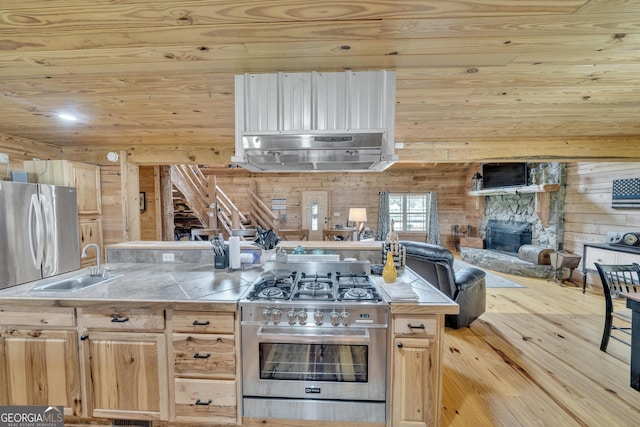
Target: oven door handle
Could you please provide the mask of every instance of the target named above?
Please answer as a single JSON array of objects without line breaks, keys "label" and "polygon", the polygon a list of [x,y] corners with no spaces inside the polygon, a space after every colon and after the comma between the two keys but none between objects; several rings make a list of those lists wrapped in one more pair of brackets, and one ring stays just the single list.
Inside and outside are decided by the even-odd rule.
[{"label": "oven door handle", "polygon": [[368,329],[364,328],[341,328],[304,330],[301,326],[293,328],[287,327],[270,326],[262,325],[256,336],[260,342],[291,343],[310,343],[337,344],[368,344],[372,340]]}]

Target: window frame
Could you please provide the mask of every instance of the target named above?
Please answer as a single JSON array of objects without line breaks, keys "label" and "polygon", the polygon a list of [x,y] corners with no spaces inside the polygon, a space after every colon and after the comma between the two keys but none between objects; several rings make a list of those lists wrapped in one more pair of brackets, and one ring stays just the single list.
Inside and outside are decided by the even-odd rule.
[{"label": "window frame", "polygon": [[[432,192],[417,193],[407,192],[389,192],[389,203],[388,207],[390,219],[401,215],[402,221],[398,230],[397,222],[394,222],[394,230],[395,232],[422,234],[428,231],[430,212],[430,200]],[[424,211],[420,212],[409,212],[408,207],[408,199],[411,197],[420,197],[424,197]],[[421,230],[409,230],[408,227],[411,214],[424,216],[423,229]],[[400,212],[394,211],[392,209],[391,202],[393,198],[397,199],[398,197],[402,197],[402,208]],[[415,221],[411,221],[411,223],[415,223]]]}]

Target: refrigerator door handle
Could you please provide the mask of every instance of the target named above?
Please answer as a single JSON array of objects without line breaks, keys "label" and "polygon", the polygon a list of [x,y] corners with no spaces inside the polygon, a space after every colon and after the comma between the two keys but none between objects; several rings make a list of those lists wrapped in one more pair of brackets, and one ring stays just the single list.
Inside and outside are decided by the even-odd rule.
[{"label": "refrigerator door handle", "polygon": [[[34,267],[38,268],[42,264],[44,248],[44,235],[42,214],[40,208],[40,204],[37,194],[32,194],[29,210],[29,238],[32,260],[34,264]],[[35,237],[32,235],[35,227]],[[35,217],[35,223],[33,222]]]}]

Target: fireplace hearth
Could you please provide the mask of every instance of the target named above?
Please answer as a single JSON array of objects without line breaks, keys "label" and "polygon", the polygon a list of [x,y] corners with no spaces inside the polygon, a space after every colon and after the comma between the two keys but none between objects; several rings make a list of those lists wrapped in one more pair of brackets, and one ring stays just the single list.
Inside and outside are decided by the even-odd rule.
[{"label": "fireplace hearth", "polygon": [[520,247],[532,243],[532,231],[531,224],[527,222],[496,220],[488,220],[486,228],[486,248],[492,250],[509,254],[513,254],[517,255]]},{"label": "fireplace hearth", "polygon": [[491,250],[462,247],[460,253],[461,259],[480,268],[485,268],[490,270],[519,276],[552,279],[554,275],[554,268],[550,265],[543,265],[535,264],[523,260],[514,255]]}]

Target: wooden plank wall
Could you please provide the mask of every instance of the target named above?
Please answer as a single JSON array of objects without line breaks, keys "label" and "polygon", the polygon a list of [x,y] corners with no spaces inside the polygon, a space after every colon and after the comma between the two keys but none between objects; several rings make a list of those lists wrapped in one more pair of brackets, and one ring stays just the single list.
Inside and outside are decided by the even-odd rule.
[{"label": "wooden plank wall", "polygon": [[120,243],[125,241],[124,231],[124,213],[122,203],[121,178],[121,172],[119,163],[114,165],[106,165],[101,167],[102,212],[103,236],[103,243],[105,247],[111,244]]},{"label": "wooden plank wall", "polygon": [[[393,168],[383,173],[316,173],[280,174],[250,174],[243,171],[216,174],[218,186],[226,193],[243,212],[248,212],[248,202],[246,196],[250,181],[255,181],[258,195],[267,206],[271,206],[271,198],[287,198],[287,221],[282,224],[282,228],[298,228],[301,224],[301,212],[300,201],[302,191],[327,191],[329,195],[329,211],[331,216],[328,227],[332,227],[339,223],[346,225],[349,207],[366,207],[368,219],[366,225],[375,232],[377,228],[379,197],[379,191],[421,193],[433,191],[437,192],[440,231],[442,246],[453,247],[451,231],[454,224],[466,224],[467,220],[465,207],[466,193],[470,188],[471,181],[467,182],[468,166],[452,164],[441,164],[417,168]],[[401,239],[425,241],[425,233],[400,233]]]},{"label": "wooden plank wall", "polygon": [[10,180],[10,170],[19,171],[24,170],[23,165],[23,160],[32,160],[36,158],[43,160],[48,159],[62,159],[61,155],[62,153],[60,147],[42,143],[27,139],[4,134],[0,134],[0,153],[9,155],[9,164],[0,164],[0,180]]},{"label": "wooden plank wall", "polygon": [[[607,232],[640,231],[640,210],[628,209],[615,209],[611,208],[612,188],[612,180],[617,179],[640,178],[640,163],[626,162],[617,163],[576,163],[568,164],[565,206],[565,224],[564,249],[582,256],[584,243],[605,243]],[[600,280],[590,275],[588,282],[600,286]],[[574,280],[581,282],[581,271],[575,271]]]}]

